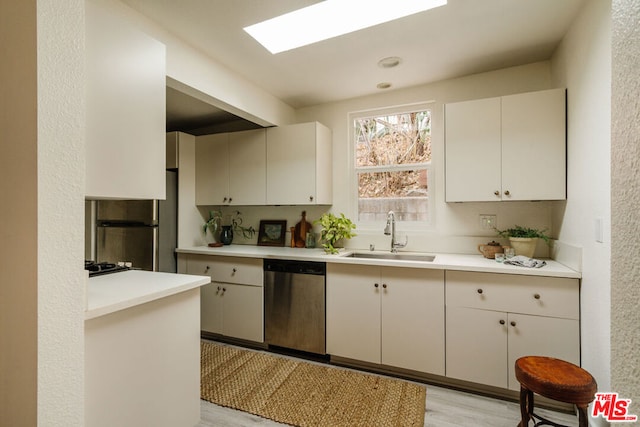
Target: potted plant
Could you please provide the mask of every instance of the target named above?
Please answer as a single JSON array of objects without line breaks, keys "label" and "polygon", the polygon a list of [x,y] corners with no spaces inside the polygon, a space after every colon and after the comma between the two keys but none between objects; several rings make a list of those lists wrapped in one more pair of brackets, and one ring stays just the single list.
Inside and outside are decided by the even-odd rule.
[{"label": "potted plant", "polygon": [[533,257],[536,247],[538,239],[543,239],[545,243],[550,244],[550,238],[545,233],[546,230],[541,230],[519,226],[520,225],[516,225],[512,228],[506,229],[501,231],[496,229],[497,234],[504,238],[508,238],[512,247],[514,248],[516,255],[522,255],[530,258]]},{"label": "potted plant", "polygon": [[349,239],[357,235],[352,230],[356,228],[356,225],[342,213],[338,216],[331,213],[326,213],[313,223],[322,225],[321,238],[324,242],[322,245],[326,253],[330,254],[334,254],[338,253],[338,249],[335,248],[338,242],[344,239]]},{"label": "potted plant", "polygon": [[233,239],[233,232],[240,233],[246,239],[251,239],[257,231],[252,226],[246,227],[242,225],[241,211],[234,211],[232,215],[223,215],[222,210],[213,210],[209,212],[209,219],[203,226],[203,231],[206,235],[207,230],[209,230],[216,241],[225,244],[230,244]]}]

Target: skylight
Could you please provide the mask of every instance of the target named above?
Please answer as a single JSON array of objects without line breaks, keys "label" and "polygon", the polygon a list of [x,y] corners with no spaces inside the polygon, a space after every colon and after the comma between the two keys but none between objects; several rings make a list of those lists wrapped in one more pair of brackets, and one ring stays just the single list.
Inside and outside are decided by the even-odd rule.
[{"label": "skylight", "polygon": [[326,0],[322,2],[243,28],[249,34],[273,54],[282,52],[387,22],[441,6],[447,4],[447,0]]}]

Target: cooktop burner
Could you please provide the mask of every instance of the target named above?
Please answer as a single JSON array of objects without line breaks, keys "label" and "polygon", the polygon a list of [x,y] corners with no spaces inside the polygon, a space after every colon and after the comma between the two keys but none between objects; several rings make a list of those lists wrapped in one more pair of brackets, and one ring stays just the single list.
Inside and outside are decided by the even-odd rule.
[{"label": "cooktop burner", "polygon": [[85,270],[89,270],[89,277],[106,274],[129,270],[129,267],[112,263],[104,262],[97,263],[93,261],[85,261]]}]

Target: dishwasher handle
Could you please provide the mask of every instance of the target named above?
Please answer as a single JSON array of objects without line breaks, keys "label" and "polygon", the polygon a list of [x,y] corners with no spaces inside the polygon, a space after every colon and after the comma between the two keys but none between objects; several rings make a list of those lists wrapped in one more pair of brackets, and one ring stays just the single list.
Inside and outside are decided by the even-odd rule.
[{"label": "dishwasher handle", "polygon": [[324,276],[326,273],[326,263],[320,262],[304,261],[286,260],[264,259],[264,271],[278,272],[300,274],[319,275]]}]

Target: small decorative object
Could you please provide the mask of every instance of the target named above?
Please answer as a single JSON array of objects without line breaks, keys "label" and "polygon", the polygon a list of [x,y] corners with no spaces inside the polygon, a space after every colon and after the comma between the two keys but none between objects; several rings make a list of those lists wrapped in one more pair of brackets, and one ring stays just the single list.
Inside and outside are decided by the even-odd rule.
[{"label": "small decorative object", "polygon": [[506,246],[503,247],[506,260],[507,259],[509,259],[515,256],[515,252],[514,248],[507,246]]},{"label": "small decorative object", "polygon": [[295,248],[295,227],[291,227],[290,230],[291,241],[290,246],[291,248]]},{"label": "small decorative object", "polygon": [[498,263],[502,263],[503,262],[505,258],[504,253],[495,253],[495,259]]},{"label": "small decorative object", "polygon": [[[203,226],[203,233],[206,233],[208,229],[216,241],[220,243],[230,244],[233,237],[234,231],[241,234],[246,239],[251,239],[257,231],[252,226],[246,227],[242,225],[243,221],[241,216],[241,212],[236,210],[232,214],[224,215],[221,210],[213,210],[209,212],[209,219]],[[224,242],[221,235],[225,227],[229,227],[229,231],[226,231],[225,241],[229,241],[229,243]]]},{"label": "small decorative object", "polygon": [[306,221],[306,211],[302,211],[301,216],[302,218],[300,222],[296,224],[294,231],[295,247],[302,248],[306,247],[306,241],[307,231],[312,230],[312,225]]},{"label": "small decorative object", "polygon": [[497,232],[501,237],[509,239],[511,246],[514,250],[516,255],[520,255],[532,258],[536,249],[537,241],[539,238],[544,240],[547,244],[550,244],[550,238],[545,233],[546,230],[539,230],[515,225],[515,227],[501,231],[496,229]]},{"label": "small decorative object", "polygon": [[483,254],[484,258],[493,259],[497,253],[502,253],[503,251],[502,246],[498,242],[492,241],[486,244],[482,244],[478,245],[478,251]]},{"label": "small decorative object", "polygon": [[315,233],[311,230],[306,233],[305,246],[307,248],[315,248],[316,244],[316,242]]},{"label": "small decorative object", "polygon": [[284,246],[286,230],[286,220],[261,220],[260,223],[258,238],[258,246]]},{"label": "small decorative object", "polygon": [[342,213],[338,216],[329,213],[325,213],[317,220],[313,223],[319,223],[322,227],[321,233],[322,245],[326,253],[331,254],[337,254],[336,243],[343,239],[349,239],[357,235],[352,230],[356,228],[356,225]]},{"label": "small decorative object", "polygon": [[225,245],[229,245],[232,243],[233,239],[233,233],[232,226],[230,225],[225,225],[221,226],[222,230],[220,234],[221,243]]}]

